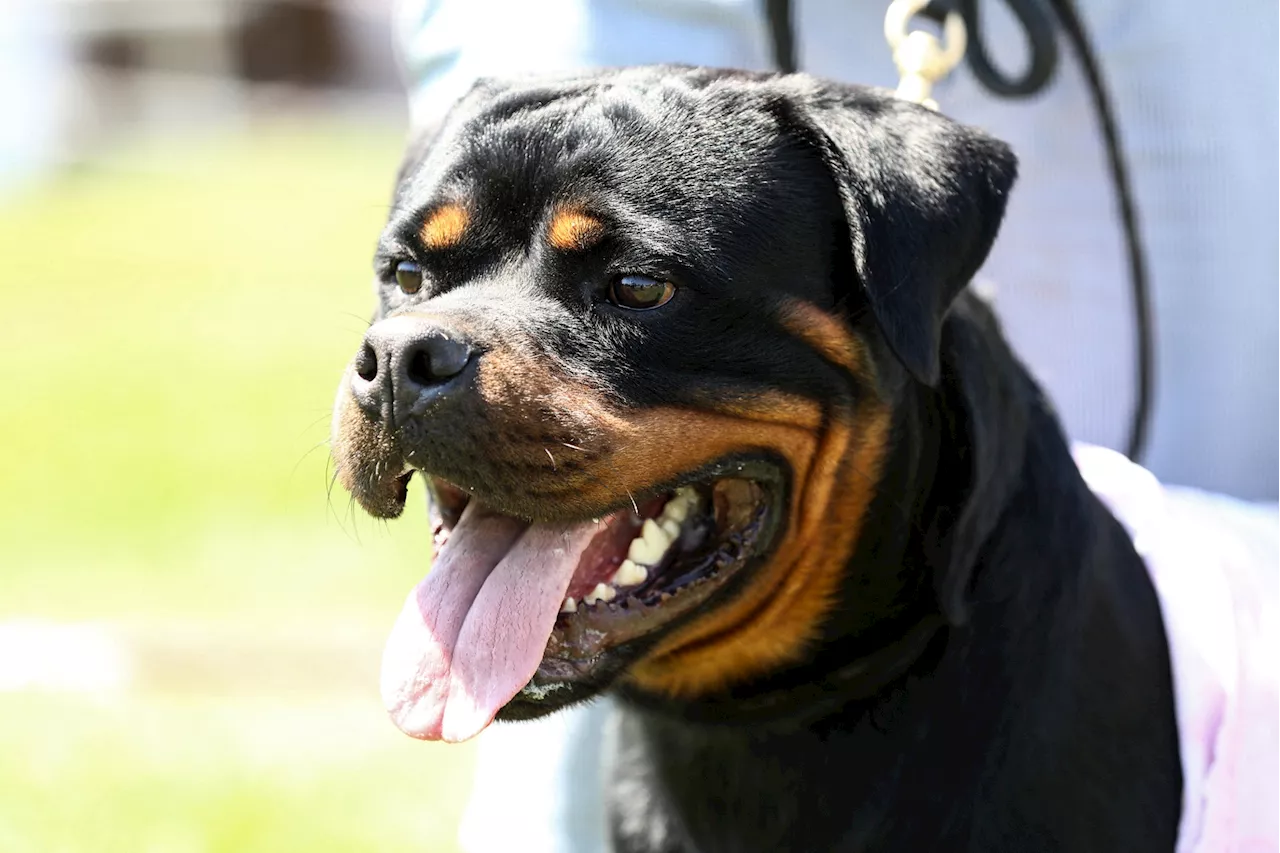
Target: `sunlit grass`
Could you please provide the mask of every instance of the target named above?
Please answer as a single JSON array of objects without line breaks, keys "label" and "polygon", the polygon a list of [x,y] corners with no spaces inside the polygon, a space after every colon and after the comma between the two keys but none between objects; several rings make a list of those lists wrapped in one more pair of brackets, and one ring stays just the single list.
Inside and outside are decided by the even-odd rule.
[{"label": "sunlit grass", "polygon": [[471,750],[403,743],[407,740],[384,721],[376,701],[316,700],[303,703],[261,699],[155,698],[68,701],[44,696],[20,695],[0,699],[0,847],[8,853],[92,850],[96,853],[165,853],[327,851],[449,851],[453,846],[455,823],[470,784]]},{"label": "sunlit grass", "polygon": [[[146,685],[113,700],[0,693],[0,851],[450,850],[471,757],[467,748],[431,748],[400,735],[384,717],[376,692],[378,642],[425,568],[429,537],[416,494],[404,520],[387,526],[354,512],[340,488],[326,495],[328,411],[339,374],[358,341],[371,305],[369,256],[383,217],[401,139],[394,129],[356,131],[328,126],[281,126],[236,137],[135,149],[58,177],[0,208],[0,617],[25,616],[102,622],[164,657],[163,666],[143,665]],[[295,658],[304,675],[285,672]]]}]

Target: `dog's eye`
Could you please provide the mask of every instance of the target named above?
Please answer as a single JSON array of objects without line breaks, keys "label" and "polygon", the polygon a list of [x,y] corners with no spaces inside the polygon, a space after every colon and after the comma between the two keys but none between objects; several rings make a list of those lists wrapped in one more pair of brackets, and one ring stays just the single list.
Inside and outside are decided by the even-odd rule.
[{"label": "dog's eye", "polygon": [[411,261],[402,261],[397,264],[395,271],[395,277],[398,285],[405,294],[413,294],[418,292],[422,285],[422,272],[419,266]]},{"label": "dog's eye", "polygon": [[669,281],[659,280],[648,276],[631,274],[619,277],[611,283],[608,295],[609,301],[618,306],[638,310],[652,309],[661,306],[670,300],[675,292],[675,286]]}]

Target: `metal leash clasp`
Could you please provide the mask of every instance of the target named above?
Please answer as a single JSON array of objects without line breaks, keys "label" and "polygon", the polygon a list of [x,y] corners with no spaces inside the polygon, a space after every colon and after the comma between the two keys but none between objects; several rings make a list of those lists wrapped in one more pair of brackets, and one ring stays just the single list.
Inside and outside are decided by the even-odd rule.
[{"label": "metal leash clasp", "polygon": [[893,0],[887,10],[884,23],[884,33],[900,75],[896,96],[936,110],[939,106],[930,96],[934,83],[947,75],[964,57],[967,44],[967,35],[964,19],[955,11],[947,12],[943,25],[943,40],[925,30],[907,30],[910,20],[928,5],[928,0]]}]

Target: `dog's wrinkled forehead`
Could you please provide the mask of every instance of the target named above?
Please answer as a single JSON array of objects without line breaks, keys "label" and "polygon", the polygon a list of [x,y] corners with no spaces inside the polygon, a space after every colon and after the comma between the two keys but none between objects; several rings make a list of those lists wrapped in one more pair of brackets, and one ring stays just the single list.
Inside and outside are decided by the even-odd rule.
[{"label": "dog's wrinkled forehead", "polygon": [[[423,209],[446,199],[464,200],[472,212],[470,224],[481,229],[488,240],[525,240],[553,204],[589,209],[628,226],[632,236],[648,239],[664,254],[703,263],[732,246],[736,250],[751,248],[740,236],[749,229],[767,230],[778,214],[803,199],[810,208],[823,183],[831,184],[816,156],[783,127],[769,107],[769,97],[745,75],[667,75],[624,71],[609,75],[536,84],[481,84],[452,111],[429,148],[406,162],[395,207],[410,226]],[[501,223],[479,221],[500,211]]]}]

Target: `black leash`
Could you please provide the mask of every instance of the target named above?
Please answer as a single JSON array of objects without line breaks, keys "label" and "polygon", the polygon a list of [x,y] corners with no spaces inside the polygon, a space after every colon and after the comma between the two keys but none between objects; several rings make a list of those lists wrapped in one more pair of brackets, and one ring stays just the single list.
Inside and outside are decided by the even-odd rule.
[{"label": "black leash", "polygon": [[[1104,139],[1109,169],[1125,237],[1135,328],[1136,395],[1125,452],[1130,459],[1139,461],[1147,443],[1154,384],[1155,343],[1147,265],[1127,165],[1113,109],[1101,71],[1072,0],[1005,0],[1026,36],[1029,47],[1029,62],[1020,76],[1008,76],[992,62],[982,34],[978,0],[933,0],[922,14],[940,22],[948,11],[958,12],[965,20],[969,46],[965,57],[975,78],[989,91],[1001,97],[1029,97],[1042,91],[1050,82],[1058,60],[1055,23],[1061,28],[1082,66]],[[787,74],[798,70],[790,0],[765,0],[776,66]]]},{"label": "black leash", "polygon": [[1018,77],[1008,76],[991,61],[982,28],[978,0],[932,0],[921,14],[940,24],[949,11],[959,12],[965,22],[969,46],[966,59],[973,74],[987,90],[1001,97],[1027,97],[1038,94],[1050,81],[1059,60],[1052,16],[1037,0],[1006,0],[1026,36],[1029,47],[1029,61],[1024,72]]},{"label": "black leash", "polygon": [[790,0],[766,0],[766,15],[772,42],[772,49],[775,67],[786,74],[794,73],[798,70],[795,52],[795,40],[790,5]]},{"label": "black leash", "polygon": [[1109,168],[1126,240],[1136,339],[1136,395],[1126,453],[1131,460],[1139,461],[1145,450],[1148,434],[1154,382],[1155,342],[1146,258],[1126,161],[1109,95],[1082,23],[1071,0],[1050,0],[1077,55],[1087,79],[1093,103],[1105,140]]}]

